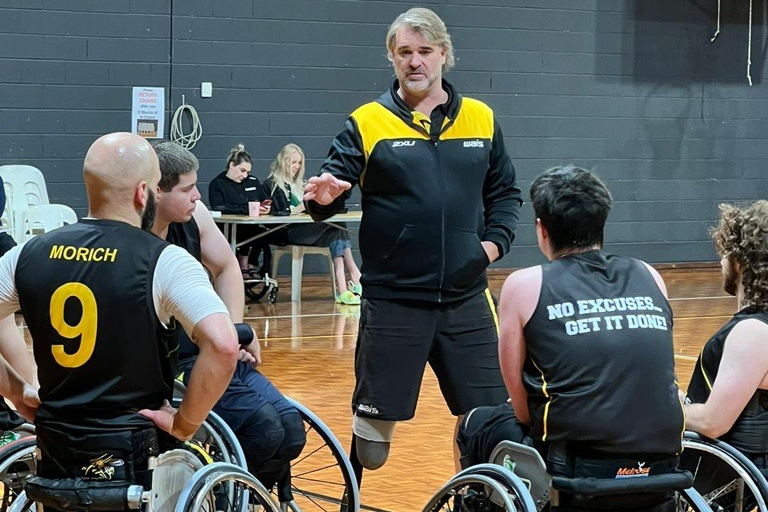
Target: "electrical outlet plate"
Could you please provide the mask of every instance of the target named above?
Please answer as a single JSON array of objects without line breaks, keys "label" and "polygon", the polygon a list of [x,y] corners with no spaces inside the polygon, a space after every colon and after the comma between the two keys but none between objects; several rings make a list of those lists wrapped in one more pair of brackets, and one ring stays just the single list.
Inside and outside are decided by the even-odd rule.
[{"label": "electrical outlet plate", "polygon": [[212,83],[210,82],[202,82],[201,85],[201,97],[204,98],[208,98],[212,97]]}]

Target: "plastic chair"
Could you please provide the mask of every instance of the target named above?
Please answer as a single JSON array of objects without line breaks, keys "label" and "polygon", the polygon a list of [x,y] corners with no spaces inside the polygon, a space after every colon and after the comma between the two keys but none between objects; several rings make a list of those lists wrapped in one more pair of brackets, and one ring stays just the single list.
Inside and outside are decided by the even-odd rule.
[{"label": "plastic chair", "polygon": [[335,272],[333,262],[329,248],[324,247],[293,245],[277,247],[273,252],[273,262],[272,275],[276,277],[279,262],[281,257],[285,255],[291,254],[292,258],[291,287],[291,301],[301,301],[301,285],[303,269],[303,260],[305,255],[312,254],[324,256],[328,259],[331,278],[333,297],[335,298],[337,294]]},{"label": "plastic chair", "polygon": [[38,169],[32,166],[26,165],[5,165],[0,167],[0,176],[4,181],[7,203],[12,205],[13,210],[24,209],[29,206],[43,204],[49,204],[49,199],[45,182],[42,172]]},{"label": "plastic chair", "polygon": [[27,165],[2,165],[0,169],[0,176],[3,180],[6,199],[6,208],[2,218],[4,226],[8,228],[16,241],[21,242],[25,240],[24,232],[25,226],[25,213],[29,206],[44,204],[49,204],[49,199],[43,175],[37,168]]},{"label": "plastic chair", "polygon": [[22,236],[24,241],[38,234],[48,232],[67,224],[75,224],[78,220],[76,213],[69,206],[58,204],[42,204],[31,206],[25,212],[26,216]]}]

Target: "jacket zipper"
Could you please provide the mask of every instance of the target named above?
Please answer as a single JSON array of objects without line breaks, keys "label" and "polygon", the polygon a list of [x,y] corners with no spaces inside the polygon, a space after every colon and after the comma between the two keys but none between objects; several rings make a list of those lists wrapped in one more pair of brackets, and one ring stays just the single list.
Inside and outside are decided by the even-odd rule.
[{"label": "jacket zipper", "polygon": [[440,186],[441,212],[441,257],[439,282],[437,302],[442,303],[442,290],[444,281],[446,253],[445,214],[444,185],[443,176],[441,171],[440,158],[440,154],[438,150],[439,139],[433,141],[433,147],[437,164],[436,168],[439,176]]}]

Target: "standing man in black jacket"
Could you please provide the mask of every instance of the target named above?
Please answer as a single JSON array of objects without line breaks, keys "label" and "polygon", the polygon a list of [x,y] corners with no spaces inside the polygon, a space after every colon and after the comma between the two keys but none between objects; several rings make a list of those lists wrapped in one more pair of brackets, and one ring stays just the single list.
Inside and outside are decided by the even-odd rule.
[{"label": "standing man in black jacket", "polygon": [[443,21],[430,9],[414,8],[400,15],[390,26],[386,40],[389,57],[397,77],[387,93],[353,112],[333,144],[319,176],[310,178],[304,198],[309,212],[319,221],[341,210],[353,184],[361,188],[363,216],[360,228],[363,297],[356,364],[352,458],[360,480],[363,468],[376,469],[385,463],[396,422],[413,418],[425,363],[430,362],[452,413],[458,417],[457,426],[465,412],[481,404],[495,404],[507,397],[499,369],[497,321],[485,274],[488,265],[508,252],[514,237],[522,200],[500,128],[491,109],[480,101],[462,97],[441,75],[455,64],[452,44]]}]

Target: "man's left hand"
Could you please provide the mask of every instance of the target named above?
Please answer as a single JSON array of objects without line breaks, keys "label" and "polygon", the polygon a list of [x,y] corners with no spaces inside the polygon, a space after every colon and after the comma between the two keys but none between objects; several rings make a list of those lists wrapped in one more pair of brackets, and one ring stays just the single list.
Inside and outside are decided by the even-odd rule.
[{"label": "man's left hand", "polygon": [[18,413],[30,422],[34,421],[38,408],[41,403],[37,389],[33,386],[28,384],[24,384],[23,394],[20,400],[14,403],[15,406]]},{"label": "man's left hand", "polygon": [[499,253],[498,246],[494,242],[488,241],[482,241],[481,244],[486,253],[490,263],[498,259],[499,257]]},{"label": "man's left hand", "polygon": [[241,348],[239,360],[251,364],[255,368],[262,363],[260,349],[260,343],[257,336],[254,331],[253,341],[247,346]]}]

